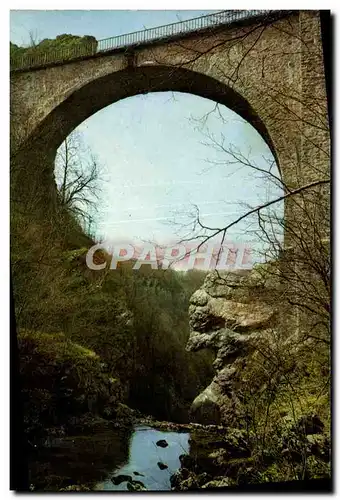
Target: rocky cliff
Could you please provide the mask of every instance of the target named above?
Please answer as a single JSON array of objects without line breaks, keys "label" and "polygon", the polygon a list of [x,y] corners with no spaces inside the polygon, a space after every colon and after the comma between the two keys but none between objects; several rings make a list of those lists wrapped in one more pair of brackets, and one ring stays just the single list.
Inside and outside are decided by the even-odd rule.
[{"label": "rocky cliff", "polygon": [[275,276],[275,272],[265,276],[261,267],[253,270],[243,270],[222,274],[215,272],[207,275],[203,286],[192,295],[190,302],[189,312],[190,330],[190,336],[187,346],[188,351],[197,351],[203,349],[211,349],[215,354],[214,366],[216,374],[210,385],[194,400],[191,409],[191,419],[200,423],[221,423],[227,425],[235,425],[235,421],[240,415],[239,409],[240,399],[237,393],[242,377],[242,370],[247,362],[247,359],[259,344],[261,339],[271,334],[277,315],[274,298],[279,288],[279,283]]},{"label": "rocky cliff", "polygon": [[181,469],[171,477],[172,489],[178,491],[231,487],[262,483],[277,483],[279,492],[284,481],[319,479],[327,481],[330,476],[330,420],[328,348],[311,336],[307,336],[297,326],[296,309],[291,305],[289,297],[294,291],[285,287],[281,278],[282,262],[258,266],[250,271],[240,271],[221,275],[215,272],[207,275],[204,285],[191,296],[189,312],[190,336],[187,346],[188,351],[211,350],[215,353],[214,365],[215,375],[211,383],[194,401],[191,408],[191,420],[204,424],[219,424],[217,434],[202,436],[192,430],[190,437],[190,453],[180,457]]}]

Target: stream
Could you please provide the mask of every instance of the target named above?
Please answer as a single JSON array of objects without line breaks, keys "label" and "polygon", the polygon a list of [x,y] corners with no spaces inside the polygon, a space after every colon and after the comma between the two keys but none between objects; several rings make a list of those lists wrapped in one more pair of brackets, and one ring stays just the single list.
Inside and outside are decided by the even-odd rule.
[{"label": "stream", "polygon": [[[180,466],[179,455],[189,452],[189,433],[169,432],[162,431],[146,426],[136,426],[130,439],[129,448],[129,454],[127,462],[113,470],[111,477],[128,476],[134,481],[141,481],[148,491],[163,491],[171,489],[170,482],[170,477]],[[109,490],[128,491],[127,486],[128,482],[123,480],[120,484],[116,484],[109,478],[102,482],[98,483],[94,489],[98,491]],[[156,442],[165,440],[167,446],[163,447],[157,446]]]},{"label": "stream", "polygon": [[[179,456],[189,452],[189,432],[165,431],[139,424],[130,429],[109,429],[103,432],[95,432],[91,435],[71,436],[60,438],[50,438],[44,444],[35,447],[29,460],[30,482],[36,491],[54,491],[74,485],[88,486],[91,490],[100,491],[128,491],[128,481],[133,483],[139,480],[143,489],[154,491],[162,491],[171,490],[170,477],[180,466]],[[163,440],[163,447],[155,444]],[[127,476],[124,481],[116,476]]]}]

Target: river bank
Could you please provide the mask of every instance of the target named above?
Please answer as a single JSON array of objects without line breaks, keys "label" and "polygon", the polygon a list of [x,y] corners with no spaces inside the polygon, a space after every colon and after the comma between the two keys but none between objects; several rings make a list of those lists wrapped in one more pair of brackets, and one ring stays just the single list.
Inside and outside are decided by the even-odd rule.
[{"label": "river bank", "polygon": [[[220,442],[225,431],[222,426],[204,425],[192,423],[184,424],[156,420],[149,417],[140,418],[132,409],[129,419],[111,422],[103,419],[86,417],[81,426],[75,426],[71,435],[51,430],[50,434],[42,440],[30,444],[29,463],[31,490],[36,491],[107,491],[114,490],[127,491],[131,486],[154,491],[172,490],[173,485],[171,479],[182,466],[183,457],[189,457],[192,448],[197,450],[197,438],[202,444],[209,442]],[[115,483],[115,477],[125,476],[126,480]],[[156,444],[159,442],[164,443],[163,447]]]}]

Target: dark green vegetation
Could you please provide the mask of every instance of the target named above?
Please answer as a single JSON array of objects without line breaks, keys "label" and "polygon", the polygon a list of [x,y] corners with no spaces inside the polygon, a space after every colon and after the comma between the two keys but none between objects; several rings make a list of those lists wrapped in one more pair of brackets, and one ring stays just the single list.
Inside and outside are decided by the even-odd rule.
[{"label": "dark green vegetation", "polygon": [[88,247],[93,243],[67,214],[61,215],[55,225],[37,220],[33,223],[27,216],[19,216],[14,206],[12,213],[12,266],[16,314],[20,337],[21,371],[24,376],[25,408],[28,429],[40,426],[40,430],[69,422],[71,418],[89,412],[108,419],[116,418],[116,407],[118,401],[161,419],[186,421],[189,407],[193,399],[212,377],[211,359],[208,354],[196,355],[186,352],[185,347],[188,336],[188,323],[187,314],[189,297],[201,284],[204,274],[199,272],[152,271],[145,265],[137,272],[127,265],[116,270],[92,271],[87,268],[85,258]]},{"label": "dark green vegetation", "polygon": [[122,396],[119,381],[111,377],[105,366],[94,352],[70,341],[62,334],[50,334],[35,332],[23,331],[19,336],[19,343],[21,359],[20,371],[22,378],[24,406],[25,408],[24,419],[29,440],[34,441],[45,436],[49,428],[58,427],[59,433],[64,434],[64,427],[75,429],[83,427],[88,413],[100,415],[106,418],[116,418],[119,410],[119,402]]},{"label": "dark green vegetation", "polygon": [[56,39],[45,39],[39,42],[32,40],[30,46],[26,47],[22,47],[12,43],[10,43],[10,54],[11,62],[14,66],[18,64],[28,65],[34,61],[38,60],[44,61],[47,63],[51,61],[65,60],[86,55],[95,54],[97,49],[97,40],[92,36],[79,36],[68,34],[61,34],[56,37]]},{"label": "dark green vegetation", "polygon": [[[86,252],[93,242],[63,207],[49,211],[50,217],[36,209],[33,214],[22,213],[24,204],[12,202],[11,217],[11,260],[20,361],[20,374],[24,412],[24,427],[29,446],[29,478],[35,489],[53,491],[72,485],[92,484],[105,478],[108,470],[112,470],[128,456],[128,439],[111,439],[111,433],[117,433],[120,427],[125,433],[143,412],[163,419],[186,422],[191,402],[212,377],[211,358],[209,354],[196,355],[185,351],[189,331],[187,315],[189,297],[202,283],[205,274],[198,272],[152,271],[146,266],[136,273],[129,264],[114,271],[90,271],[86,265]],[[66,462],[78,463],[77,470],[70,470]],[[100,253],[94,258],[110,260],[108,256]],[[117,442],[122,448],[122,454],[117,451]],[[73,446],[67,439],[76,439]],[[96,460],[96,469],[90,466]]]},{"label": "dark green vegetation", "polygon": [[275,431],[264,447],[258,444],[256,434],[243,429],[223,429],[207,432],[203,429],[192,430],[190,441],[190,454],[184,454],[180,456],[181,468],[171,478],[172,489],[179,491],[185,491],[226,487],[239,487],[255,485],[261,483],[281,483],[284,490],[284,482],[297,480],[304,481],[315,479],[322,479],[330,477],[330,440],[323,423],[317,416],[310,415],[299,419],[295,422],[291,419],[278,420]]}]

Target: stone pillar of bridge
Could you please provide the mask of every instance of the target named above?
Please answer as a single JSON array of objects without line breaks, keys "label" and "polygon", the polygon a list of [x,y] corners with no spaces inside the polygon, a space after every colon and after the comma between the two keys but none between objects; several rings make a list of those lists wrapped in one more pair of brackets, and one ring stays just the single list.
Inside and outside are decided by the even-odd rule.
[{"label": "stone pillar of bridge", "polygon": [[[327,339],[327,328],[330,285],[329,266],[330,198],[330,137],[320,22],[319,13],[311,11],[300,11],[298,29],[296,33],[299,46],[298,54],[299,58],[294,68],[299,77],[298,86],[280,102],[287,108],[286,116],[287,120],[286,133],[289,138],[281,162],[289,188],[298,189],[314,185],[287,199],[285,205],[285,251],[282,266],[283,273],[289,286],[284,290],[291,304],[297,306],[291,310],[290,320],[301,338],[305,334]],[[290,149],[293,154],[293,162],[288,160]]]},{"label": "stone pillar of bridge", "polygon": [[[36,132],[39,126],[36,119],[37,103],[35,97],[39,90],[26,85],[29,81],[29,74],[11,76],[11,103],[10,126],[10,194],[12,213],[24,214],[39,214],[46,218],[50,217],[51,213],[55,212],[56,204],[56,188],[54,178],[54,164],[56,149],[48,146],[48,137],[41,138]],[[48,95],[44,100],[40,99],[40,106],[45,107]]]}]

